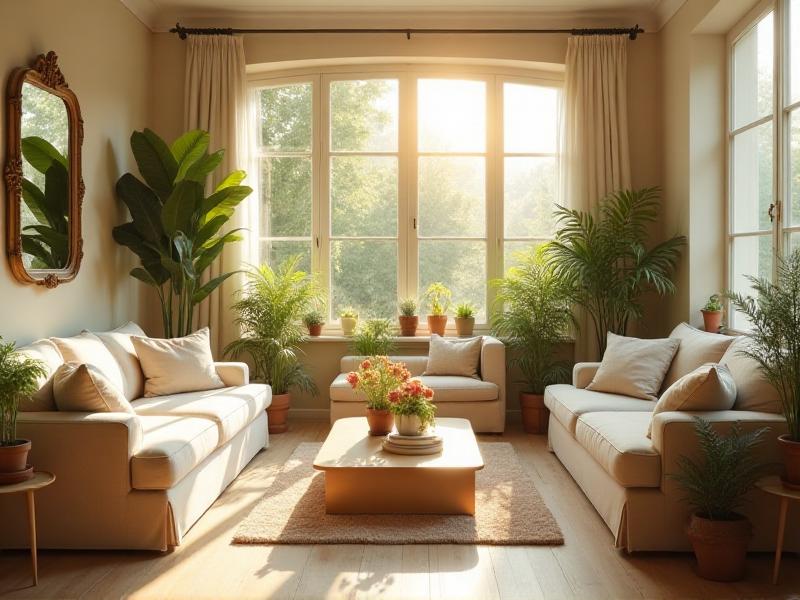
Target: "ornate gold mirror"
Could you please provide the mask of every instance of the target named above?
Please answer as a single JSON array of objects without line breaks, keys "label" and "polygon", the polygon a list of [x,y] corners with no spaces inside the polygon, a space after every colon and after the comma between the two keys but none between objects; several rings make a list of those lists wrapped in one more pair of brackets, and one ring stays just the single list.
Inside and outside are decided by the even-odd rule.
[{"label": "ornate gold mirror", "polygon": [[15,69],[9,80],[7,110],[7,162],[4,170],[7,194],[7,250],[13,275],[21,282],[43,285],[50,289],[77,276],[82,256],[81,211],[84,189],[81,173],[81,149],[83,138],[83,123],[77,98],[69,88],[58,66],[56,54],[52,51],[38,57],[32,67]]}]

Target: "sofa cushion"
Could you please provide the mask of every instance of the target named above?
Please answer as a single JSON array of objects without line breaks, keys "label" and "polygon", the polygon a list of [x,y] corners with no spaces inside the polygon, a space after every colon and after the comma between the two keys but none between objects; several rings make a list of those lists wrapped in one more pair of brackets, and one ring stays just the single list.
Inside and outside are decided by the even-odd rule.
[{"label": "sofa cushion", "polygon": [[619,395],[597,392],[584,389],[579,389],[567,384],[549,385],[545,391],[544,403],[554,417],[574,436],[576,421],[583,414],[594,412],[616,411],[623,412],[641,412],[646,413],[648,420],[655,405],[653,402]]},{"label": "sofa cushion", "polygon": [[752,358],[742,353],[751,342],[746,336],[737,337],[728,348],[719,362],[727,367],[731,373],[737,388],[737,396],[733,408],[737,410],[776,413],[782,413],[782,407],[779,394],[775,387],[768,382],[761,371],[758,363]]},{"label": "sofa cushion", "polygon": [[116,360],[123,378],[123,394],[128,401],[141,397],[144,392],[144,375],[135,349],[131,340],[131,336],[146,336],[145,332],[135,323],[129,322],[113,330],[93,333],[99,338]]},{"label": "sofa cushion", "polygon": [[649,413],[592,412],[584,414],[576,421],[575,438],[591,455],[606,472],[624,487],[659,487],[661,482],[661,456],[654,448],[646,434],[650,421]]},{"label": "sofa cushion", "polygon": [[[490,401],[497,400],[499,395],[499,387],[493,383],[467,377],[451,376],[420,376],[414,378],[420,380],[426,385],[434,390],[433,402],[457,402]],[[365,402],[363,395],[354,390],[346,380],[347,374],[341,373],[335,378],[329,389],[331,401],[344,402]]]},{"label": "sofa cushion", "polygon": [[423,375],[438,376],[457,376],[468,377],[477,379],[483,337],[478,337],[466,339],[446,339],[436,334],[430,335],[428,363]]},{"label": "sofa cushion", "polygon": [[68,362],[61,365],[53,376],[53,390],[56,407],[61,411],[86,412],[90,413],[103,412],[124,412],[133,414],[134,410],[121,391],[114,386],[96,366],[88,364],[81,364],[74,362]]},{"label": "sofa cushion", "polygon": [[131,484],[134,489],[169,489],[182,479],[214,451],[220,443],[217,425],[210,419],[180,416],[141,416],[140,421],[144,433],[141,447],[131,459]]},{"label": "sofa cushion", "polygon": [[670,334],[669,338],[680,340],[680,344],[662,384],[661,390],[664,391],[679,379],[705,364],[710,363],[718,363],[725,352],[735,338],[724,335],[702,331],[691,326],[686,323],[680,323]]},{"label": "sofa cushion", "polygon": [[254,420],[257,416],[269,406],[271,399],[270,389],[265,384],[250,384],[244,386],[139,399],[132,403],[137,414],[149,416],[154,415],[175,415],[207,418],[218,426],[220,444],[227,442]]},{"label": "sofa cushion", "polygon": [[39,390],[27,399],[23,399],[19,404],[19,412],[57,411],[53,391],[53,376],[56,371],[64,362],[63,358],[57,346],[51,340],[41,339],[16,350],[27,357],[41,361],[45,371],[45,375],[38,379]]},{"label": "sofa cushion", "polygon": [[[427,365],[428,357],[423,355],[418,356],[390,356],[390,360],[394,362],[399,362],[405,364],[412,376],[422,375]],[[341,358],[340,363],[340,372],[345,373],[357,370],[364,357],[347,355]]]},{"label": "sofa cushion", "polygon": [[99,337],[89,331],[85,331],[80,334],[69,338],[51,338],[61,352],[65,362],[76,362],[80,364],[90,364],[99,369],[103,374],[121,393],[124,389],[124,375],[118,362]]}]

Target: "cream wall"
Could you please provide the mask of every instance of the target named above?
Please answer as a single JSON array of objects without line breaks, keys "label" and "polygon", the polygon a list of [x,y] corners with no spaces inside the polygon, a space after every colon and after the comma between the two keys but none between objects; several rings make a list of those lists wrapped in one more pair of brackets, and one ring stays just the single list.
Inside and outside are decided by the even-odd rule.
[{"label": "cream wall", "polygon": [[[143,290],[126,275],[134,261],[111,240],[111,225],[122,221],[125,213],[114,198],[114,184],[121,173],[133,167],[128,148],[130,131],[146,124],[150,81],[150,33],[120,2],[105,0],[6,0],[0,4],[0,73],[4,86],[13,68],[28,65],[38,54],[53,50],[58,54],[62,71],[79,100],[85,125],[82,166],[86,191],[83,208],[84,257],[77,279],[53,290],[16,283],[12,278],[6,259],[0,260],[0,336],[23,343],[42,336],[76,333],[85,327],[104,329],[140,315]],[[0,139],[5,139],[6,118],[5,113],[0,123]],[[5,210],[3,206],[0,229],[5,233]],[[5,163],[4,143],[0,153],[0,162]]]}]

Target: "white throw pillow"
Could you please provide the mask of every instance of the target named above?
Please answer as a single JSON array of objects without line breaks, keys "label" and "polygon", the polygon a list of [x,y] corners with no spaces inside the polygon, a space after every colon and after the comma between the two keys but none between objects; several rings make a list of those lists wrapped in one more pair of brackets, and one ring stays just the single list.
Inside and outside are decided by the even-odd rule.
[{"label": "white throw pillow", "polygon": [[736,384],[737,390],[737,396],[733,409],[740,410],[775,413],[779,414],[783,412],[779,394],[775,387],[764,377],[757,362],[752,358],[742,353],[752,343],[746,336],[736,337],[720,360],[729,370]]},{"label": "white throw pillow", "polygon": [[135,349],[131,340],[131,336],[147,337],[145,333],[136,323],[129,322],[111,331],[94,333],[102,342],[113,356],[120,370],[123,381],[123,395],[130,401],[142,397],[144,392],[144,375]]},{"label": "white throw pillow", "polygon": [[115,386],[106,378],[102,372],[93,365],[68,362],[58,368],[53,377],[53,387],[55,403],[60,411],[95,412],[123,412],[134,413],[132,406]]},{"label": "white throw pillow", "polygon": [[40,361],[46,374],[38,379],[39,390],[19,403],[19,411],[24,412],[51,411],[57,410],[53,394],[53,376],[56,371],[64,362],[63,358],[57,346],[51,340],[41,339],[23,347],[18,348],[17,352],[27,357]]},{"label": "white throw pillow", "polygon": [[65,362],[75,362],[81,364],[89,364],[95,366],[121,393],[124,388],[124,378],[122,370],[113,355],[98,337],[92,333],[85,331],[80,334],[69,338],[51,338],[61,352]]},{"label": "white throw pillow", "polygon": [[681,323],[670,333],[669,338],[680,340],[680,344],[662,385],[663,392],[683,376],[708,363],[718,363],[727,349],[735,338],[730,336],[702,331],[691,326],[686,323]]},{"label": "white throw pillow", "polygon": [[160,339],[132,336],[132,341],[137,353],[145,378],[144,397],[150,397],[196,391],[223,388],[224,384],[216,371],[210,347],[209,328],[207,327],[185,337],[170,339]]},{"label": "white throw pillow", "polygon": [[[732,408],[736,399],[737,391],[734,379],[727,367],[719,364],[706,364],[683,376],[666,390],[658,401],[652,415],[662,412],[675,411],[705,411],[728,410]],[[652,426],[652,419],[646,436],[650,437]]]},{"label": "white throw pillow", "polygon": [[611,393],[649,400],[656,401],[665,375],[680,344],[680,340],[667,338],[663,339],[643,339],[621,336],[608,332],[606,351],[601,363],[591,383],[586,388],[590,390]]},{"label": "white throw pillow", "polygon": [[454,340],[447,340],[436,334],[431,334],[430,339],[428,360],[424,375],[446,375],[478,378],[478,372],[482,342],[482,337]]}]

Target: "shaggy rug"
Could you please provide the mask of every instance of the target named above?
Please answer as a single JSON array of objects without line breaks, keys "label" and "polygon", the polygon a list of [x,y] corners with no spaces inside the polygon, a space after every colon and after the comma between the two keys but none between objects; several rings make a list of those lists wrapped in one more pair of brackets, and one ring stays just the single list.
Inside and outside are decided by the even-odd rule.
[{"label": "shaggy rug", "polygon": [[299,445],[262,498],[240,525],[232,541],[238,544],[462,544],[519,545],[559,545],[564,543],[561,530],[508,443],[491,443],[479,444],[485,465],[476,475],[476,513],[474,517],[461,515],[330,515],[325,512],[324,472],[313,470],[312,463],[322,444],[304,443]]}]

